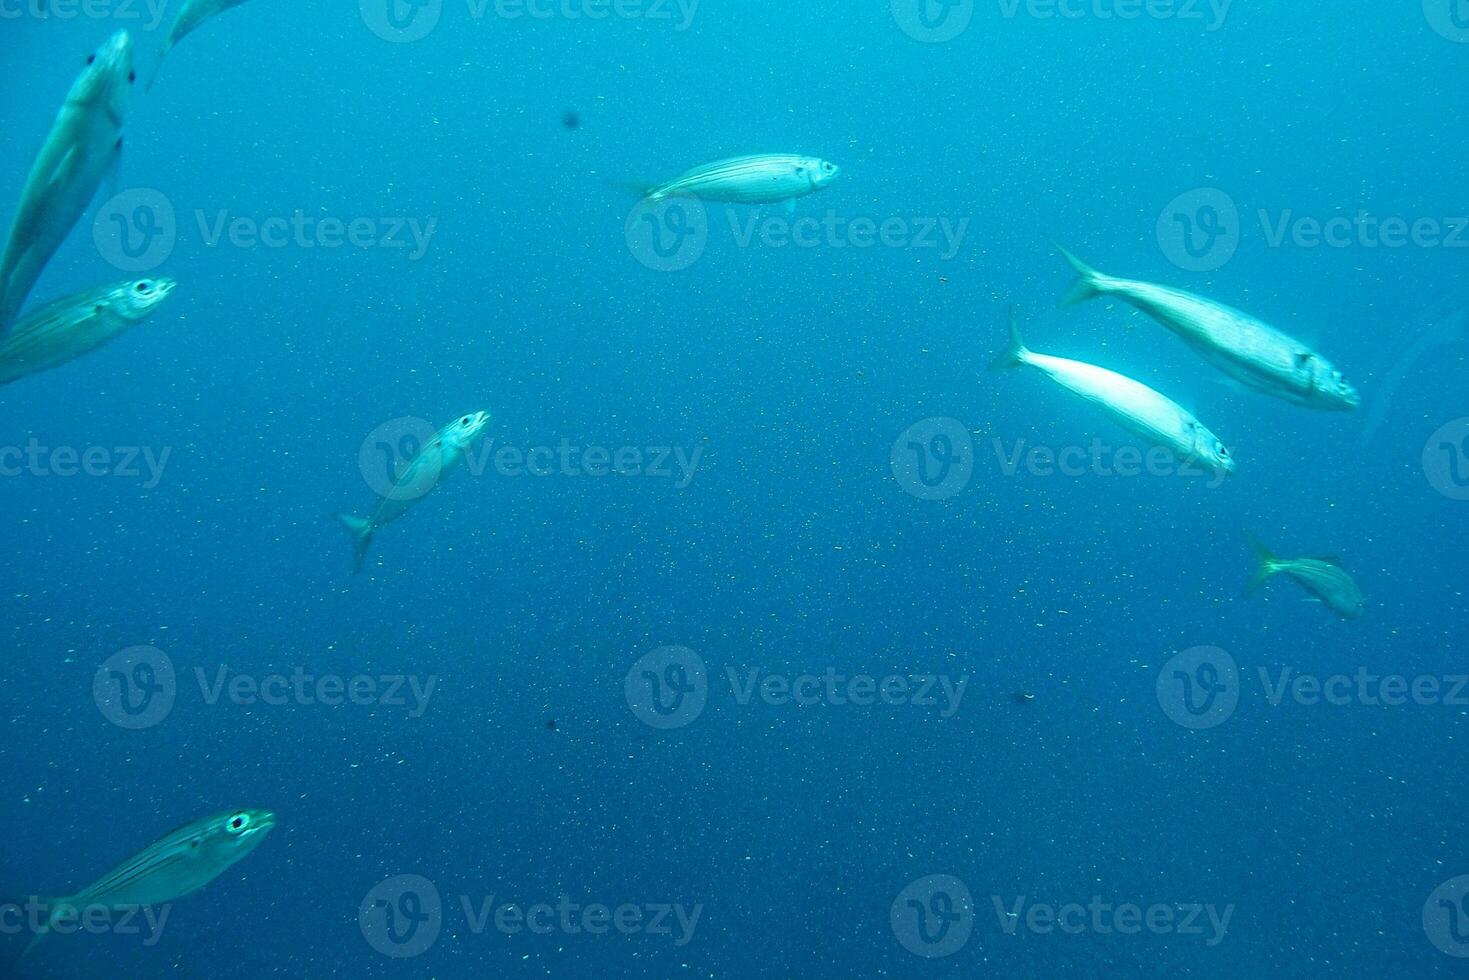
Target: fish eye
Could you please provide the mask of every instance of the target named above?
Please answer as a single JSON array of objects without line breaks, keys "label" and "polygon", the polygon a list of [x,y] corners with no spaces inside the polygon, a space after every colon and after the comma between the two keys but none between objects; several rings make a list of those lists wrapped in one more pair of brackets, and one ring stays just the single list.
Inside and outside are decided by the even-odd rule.
[{"label": "fish eye", "polygon": [[130,71],[128,78],[129,83],[135,83],[136,79],[136,71]]},{"label": "fish eye", "polygon": [[1216,445],[1216,451],[1221,458],[1228,458],[1230,454],[1228,449],[1222,443]]},{"label": "fish eye", "polygon": [[240,813],[232,816],[227,825],[229,831],[233,833],[240,833],[249,825],[250,819],[247,814]]},{"label": "fish eye", "polygon": [[461,425],[466,426],[471,425],[471,419],[468,415],[461,420]]},{"label": "fish eye", "polygon": [[823,171],[830,173],[830,172],[834,171],[835,167],[833,163],[827,162],[823,164]]},{"label": "fish eye", "polygon": [[151,290],[151,284],[147,281],[140,281],[135,286],[135,291],[141,294],[145,294]]},{"label": "fish eye", "polygon": [[87,65],[93,65],[96,60],[95,54],[87,56],[89,57],[85,60]]}]

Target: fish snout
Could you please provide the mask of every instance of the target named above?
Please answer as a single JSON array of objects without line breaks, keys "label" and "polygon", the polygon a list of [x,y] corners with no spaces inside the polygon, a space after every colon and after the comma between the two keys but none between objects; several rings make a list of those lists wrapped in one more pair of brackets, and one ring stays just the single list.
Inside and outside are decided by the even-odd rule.
[{"label": "fish snout", "polygon": [[840,166],[825,160],[819,160],[813,168],[812,184],[816,188],[820,190],[838,178],[841,172]]}]

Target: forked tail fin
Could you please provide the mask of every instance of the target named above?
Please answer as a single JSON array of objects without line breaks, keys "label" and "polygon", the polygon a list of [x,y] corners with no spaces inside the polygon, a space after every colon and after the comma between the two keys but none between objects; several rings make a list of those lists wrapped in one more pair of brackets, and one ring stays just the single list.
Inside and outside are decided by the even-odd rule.
[{"label": "forked tail fin", "polygon": [[367,553],[374,531],[371,522],[354,516],[343,513],[336,517],[354,538],[354,574],[360,574],[364,566]]},{"label": "forked tail fin", "polygon": [[1245,590],[1246,595],[1253,593],[1262,586],[1279,571],[1278,558],[1257,539],[1246,531],[1245,536],[1257,558],[1257,568]]},{"label": "forked tail fin", "polygon": [[1002,370],[1024,365],[1030,353],[1023,340],[1013,306],[1010,311],[1009,327],[1010,333],[1009,347],[992,361],[990,370]]},{"label": "forked tail fin", "polygon": [[1085,263],[1059,244],[1052,242],[1078,274],[1077,280],[1062,301],[1063,306],[1076,305],[1108,292],[1105,283],[1107,277]]}]

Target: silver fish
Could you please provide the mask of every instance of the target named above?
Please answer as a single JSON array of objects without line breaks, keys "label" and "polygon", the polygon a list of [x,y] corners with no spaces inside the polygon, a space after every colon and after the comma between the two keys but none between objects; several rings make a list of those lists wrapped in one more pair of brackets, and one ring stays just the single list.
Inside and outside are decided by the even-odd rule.
[{"label": "silver fish", "polygon": [[1064,303],[1070,305],[1101,295],[1117,295],[1168,328],[1217,369],[1248,387],[1302,406],[1331,410],[1352,410],[1361,404],[1360,394],[1331,363],[1305,345],[1246,313],[1188,292],[1146,282],[1116,278],[1102,274],[1063,249],[1059,249],[1080,276]]},{"label": "silver fish", "polygon": [[1023,366],[1035,367],[1067,389],[1103,409],[1125,428],[1150,444],[1167,448],[1180,460],[1202,464],[1218,473],[1231,474],[1235,468],[1234,459],[1225,445],[1189,412],[1148,386],[1112,371],[1088,363],[1031,352],[1025,345],[1012,313],[1010,348],[991,365],[996,369]]},{"label": "silver fish", "polygon": [[489,416],[483,411],[462,417],[439,431],[400,472],[388,492],[380,496],[371,516],[365,519],[346,514],[337,514],[338,519],[354,538],[354,572],[361,573],[372,537],[376,531],[401,517],[416,503],[433,490],[446,475],[462,461],[466,452],[488,424]]},{"label": "silver fish", "polygon": [[1365,599],[1359,587],[1337,558],[1280,559],[1251,537],[1250,542],[1257,555],[1259,566],[1245,593],[1252,593],[1277,574],[1285,574],[1304,588],[1312,597],[1325,605],[1339,617],[1345,620],[1354,620],[1362,617],[1365,611]]},{"label": "silver fish", "polygon": [[123,120],[135,75],[132,68],[132,45],[127,31],[118,31],[87,60],[87,66],[74,83],[29,173],[0,263],[0,335],[12,324],[45,266],[91,202],[104,176],[115,167],[121,153]]},{"label": "silver fish", "polygon": [[165,904],[200,890],[254,850],[276,825],[276,815],[266,810],[246,809],[220,813],[186,824],[156,841],[83,890],[63,898],[45,900],[45,906],[51,910],[46,921],[22,952],[24,958],[58,923],[80,916],[87,908],[126,909]]},{"label": "silver fish", "polygon": [[148,83],[149,91],[157,79],[164,61],[175,45],[207,20],[229,9],[242,4],[246,0],[185,0],[174,21],[156,59],[155,66]]},{"label": "silver fish", "polygon": [[99,348],[151,315],[174,291],[176,284],[172,278],[158,277],[114,284],[80,293],[58,300],[23,316],[6,336],[0,338],[0,385],[8,384],[26,376],[58,367]]},{"label": "silver fish", "polygon": [[787,154],[756,154],[725,159],[693,168],[672,180],[644,191],[644,202],[653,204],[673,196],[686,196],[714,202],[752,204],[785,202],[820,191],[839,176],[840,169],[837,165],[815,157]]}]

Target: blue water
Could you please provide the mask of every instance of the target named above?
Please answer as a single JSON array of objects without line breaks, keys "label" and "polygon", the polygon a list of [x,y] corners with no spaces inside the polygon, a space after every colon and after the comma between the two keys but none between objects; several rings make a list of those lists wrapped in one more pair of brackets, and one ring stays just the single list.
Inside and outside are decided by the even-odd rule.
[{"label": "blue water", "polygon": [[[445,0],[435,29],[407,44],[382,39],[359,10],[252,0],[187,37],[127,114],[124,164],[47,269],[31,304],[128,277],[92,223],[118,195],[156,189],[173,208],[176,243],[152,269],[181,283],[155,317],[87,359],[0,390],[0,447],[102,447],[117,471],[129,446],[167,459],[160,474],[63,475],[43,465],[0,479],[0,524],[11,557],[0,587],[0,628],[9,654],[0,693],[0,890],[12,896],[76,890],[178,824],[237,806],[271,808],[281,823],[256,851],[176,907],[152,943],[120,932],[50,938],[18,969],[34,977],[1446,977],[1463,975],[1465,904],[1434,890],[1469,871],[1462,794],[1463,704],[1271,703],[1256,671],[1447,678],[1464,671],[1463,456],[1429,438],[1465,414],[1464,252],[1455,246],[1275,243],[1261,223],[1370,214],[1451,225],[1465,213],[1463,83],[1469,52],[1435,2],[1383,4],[1187,6],[1174,18],[1123,18],[1104,0],[1067,19],[991,2],[928,10],[936,30],[973,18],[951,41],[915,40],[887,4],[701,3],[686,25],[677,7],[630,6],[650,16],[511,18]],[[1006,473],[992,446],[1129,443],[1109,421],[1035,374],[986,372],[1014,303],[1035,349],[1103,364],[1167,392],[1234,446],[1240,472],[1230,480]],[[1319,348],[1363,390],[1357,413],[1316,412],[1235,388],[1154,322],[1115,301],[1057,309],[1072,277],[1049,237],[1108,272],[1172,284],[1245,308]],[[373,431],[407,417],[441,424],[483,408],[492,445],[699,450],[693,478],[457,471],[375,541],[360,577],[334,512],[370,513]],[[86,54],[119,27],[133,31],[144,77],[164,33],[136,3],[80,18],[9,16],[1,23],[0,212],[7,223],[37,147]],[[795,207],[710,205],[705,251],[682,272],[647,267],[625,183],[662,181],[698,163],[757,150],[808,153],[840,164],[840,179]],[[738,699],[728,677],[823,675],[938,675],[967,684],[959,707]],[[477,928],[459,901],[699,907],[693,935]],[[426,249],[208,244],[217,217],[259,221],[307,217],[435,223]],[[249,703],[199,689],[226,676],[408,677],[437,684],[421,715],[395,704]],[[1253,563],[1243,529],[1287,555],[1340,555],[1369,598],[1364,619],[1341,623],[1284,579],[1241,599]],[[995,912],[1022,903],[1231,908],[1227,932],[1049,930]],[[140,731],[118,726],[93,690],[100,664],[137,645],[158,649],[177,670],[172,712]],[[1238,710],[1212,729],[1176,725],[1156,689],[1170,657],[1206,645],[1237,664]],[[674,644],[706,664],[705,709],[678,729],[644,725],[623,684],[640,657]],[[965,228],[960,246],[740,243],[735,223],[861,218]],[[902,433],[927,419],[954,419],[973,474],[942,501],[904,481]],[[422,875],[441,898],[437,941],[417,950],[402,889],[374,908],[372,890],[398,875]],[[1160,217],[1223,234],[1229,260],[1196,272],[1158,230]],[[933,874],[952,882],[915,933],[903,890]],[[1201,187],[1237,206],[1238,219],[1172,203]],[[392,911],[399,944],[371,931]]]}]

